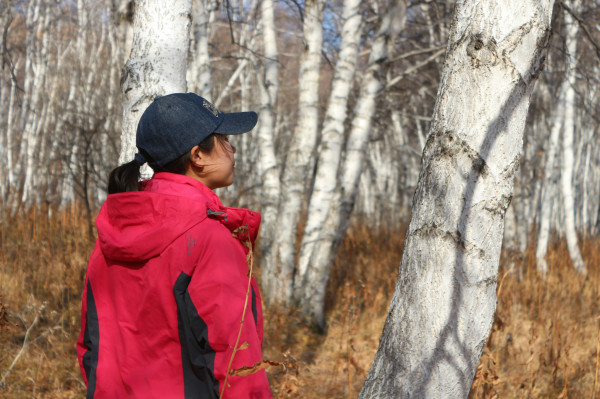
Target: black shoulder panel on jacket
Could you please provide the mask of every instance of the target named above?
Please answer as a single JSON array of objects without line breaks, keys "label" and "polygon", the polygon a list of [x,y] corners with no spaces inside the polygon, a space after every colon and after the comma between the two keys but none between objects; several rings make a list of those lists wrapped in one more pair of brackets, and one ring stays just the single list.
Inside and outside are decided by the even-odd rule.
[{"label": "black shoulder panel on jacket", "polygon": [[86,398],[93,398],[95,392],[96,378],[96,372],[98,364],[99,338],[99,327],[98,316],[95,302],[91,285],[88,279],[86,300],[87,304],[86,321],[83,344],[89,349],[83,356],[82,362],[88,382],[87,394]]},{"label": "black shoulder panel on jacket", "polygon": [[211,399],[219,397],[219,383],[214,376],[214,367],[215,351],[210,347],[208,339],[208,329],[206,324],[198,314],[187,289],[192,277],[182,272],[175,283],[173,290],[177,307],[179,336],[181,344],[185,399],[192,398]]}]

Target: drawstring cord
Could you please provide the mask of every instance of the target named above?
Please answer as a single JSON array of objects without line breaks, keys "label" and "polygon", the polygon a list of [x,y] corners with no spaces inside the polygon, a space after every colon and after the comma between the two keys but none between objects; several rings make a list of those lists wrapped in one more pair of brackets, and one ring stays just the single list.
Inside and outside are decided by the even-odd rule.
[{"label": "drawstring cord", "polygon": [[226,223],[228,221],[227,218],[227,213],[223,211],[224,212],[219,211],[215,211],[211,209],[207,209],[207,215],[209,216],[213,216],[222,217]]}]

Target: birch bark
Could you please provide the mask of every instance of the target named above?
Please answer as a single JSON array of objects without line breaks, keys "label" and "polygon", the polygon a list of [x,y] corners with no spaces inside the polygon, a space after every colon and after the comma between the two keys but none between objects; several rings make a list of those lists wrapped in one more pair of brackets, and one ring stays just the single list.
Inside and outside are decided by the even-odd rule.
[{"label": "birch bark", "polygon": [[[277,232],[272,245],[264,256],[263,267],[264,274],[263,285],[266,299],[270,302],[281,301],[290,304],[293,296],[293,285],[296,235],[306,187],[311,183],[313,156],[318,133],[319,77],[321,61],[322,27],[324,0],[306,0],[303,15],[304,48],[300,60],[298,123],[286,160],[281,194],[278,209]],[[263,226],[268,230],[274,231],[272,226]]]},{"label": "birch bark", "polygon": [[[337,178],[344,137],[344,124],[346,120],[348,100],[356,68],[361,30],[360,0],[345,0],[343,6],[343,23],[340,49],[334,75],[330,97],[322,133],[320,149],[317,161],[316,176],[308,207],[307,221],[300,248],[299,263],[299,271],[300,283],[313,259],[322,239],[336,233],[328,231],[325,221],[330,210],[340,207],[339,200],[335,202],[333,197],[337,184]],[[328,247],[331,241],[327,239],[323,246]]]},{"label": "birch bark", "polygon": [[[262,0],[261,5],[261,22],[264,51],[264,78],[256,59],[254,60],[255,68],[259,71],[257,75],[260,93],[260,116],[255,136],[257,142],[259,162],[257,164],[257,171],[262,182],[261,193],[261,211],[263,218],[260,242],[262,253],[268,253],[276,231],[278,199],[281,191],[279,176],[279,170],[275,153],[275,110],[279,85],[279,73],[278,48],[275,27],[275,21],[274,4],[272,0]],[[275,286],[275,282],[269,280],[277,277],[263,272],[264,286]]]},{"label": "birch bark", "polygon": [[[41,4],[38,0],[30,10],[32,14],[28,16],[28,31],[27,48],[31,76],[29,76],[30,84],[28,93],[31,97],[23,130],[23,134],[26,139],[23,144],[21,157],[23,180],[21,201],[27,208],[33,205],[35,198],[34,176],[36,164],[36,150],[41,137],[41,118],[43,105],[42,100],[45,79],[48,62],[47,56],[48,50],[48,29],[50,22],[50,11],[46,10],[45,14],[41,17]],[[41,43],[36,47],[35,42],[37,37],[42,37]]]},{"label": "birch bark", "polygon": [[192,12],[193,18],[192,38],[193,48],[187,74],[190,90],[208,99],[212,99],[211,91],[212,87],[211,82],[210,59],[209,48],[209,27],[214,18],[214,12],[216,5],[213,0],[193,0]]},{"label": "birch bark", "polygon": [[537,237],[536,258],[537,271],[543,276],[547,276],[548,268],[545,258],[548,246],[550,231],[553,203],[556,199],[556,191],[555,187],[557,178],[555,168],[555,158],[559,143],[560,136],[560,132],[563,126],[565,112],[564,103],[566,86],[568,82],[564,80],[559,93],[559,101],[552,122],[551,133],[549,139],[546,159],[545,164],[545,171],[542,186],[539,233]]},{"label": "birch bark", "polygon": [[[112,137],[112,132],[116,132],[120,131],[120,118],[112,117],[116,111],[117,95],[119,91],[118,84],[118,75],[121,66],[120,55],[121,50],[117,38],[117,30],[114,28],[108,30],[108,37],[110,49],[108,54],[109,64],[109,74],[108,85],[109,89],[107,98],[106,109],[106,116],[103,126],[103,135],[101,141],[101,146],[99,156],[101,160],[111,159],[113,152],[110,144]],[[101,204],[106,199],[107,191],[104,183],[96,186],[96,203]],[[111,15],[112,11],[107,7],[106,14]]]},{"label": "birch bark", "polygon": [[591,128],[586,128],[585,138],[581,140],[585,149],[585,159],[583,166],[584,171],[583,173],[582,186],[584,187],[582,203],[582,217],[581,228],[585,237],[588,238],[591,228],[589,214],[590,192],[591,190],[587,189],[590,185],[591,152],[593,131]]},{"label": "birch bark", "polygon": [[[367,69],[363,77],[350,132],[346,147],[346,157],[338,168],[340,157],[345,112],[341,114],[343,119],[333,120],[333,115],[339,113],[340,107],[333,101],[330,117],[332,125],[324,138],[315,182],[309,207],[306,228],[302,241],[298,267],[298,275],[295,280],[295,295],[305,313],[320,326],[324,327],[324,307],[325,293],[332,263],[342,238],[345,234],[356,197],[366,154],[366,149],[377,99],[384,85],[384,66],[388,57],[388,45],[393,34],[402,30],[406,16],[405,2],[401,0],[385,14],[383,18],[370,53]],[[356,51],[357,42],[360,38],[360,32],[355,31],[350,39],[352,48],[348,51]],[[332,101],[340,90],[340,95],[347,97],[350,87],[345,88],[346,92],[334,87],[332,91]],[[355,22],[349,28],[355,30],[359,28],[360,19]],[[338,187],[336,183],[338,169],[341,179]],[[356,13],[358,6],[352,5],[353,9],[348,12]],[[343,70],[349,68],[341,64],[341,73],[348,73]],[[349,83],[347,75],[341,75]]]},{"label": "birch bark", "polygon": [[119,65],[126,61],[127,54],[130,54],[131,50],[133,35],[133,22],[135,10],[137,3],[133,0],[111,0],[112,6],[112,16],[114,19],[118,40],[117,54]]},{"label": "birch bark", "polygon": [[261,22],[263,33],[264,57],[264,85],[267,89],[271,105],[275,106],[279,87],[279,68],[277,36],[275,22],[275,3],[271,0],[263,0],[261,3]]},{"label": "birch bark", "polygon": [[518,166],[530,95],[542,65],[549,34],[553,1],[528,0],[519,2],[507,0],[477,1],[459,0],[456,4],[445,64],[430,131],[423,154],[421,172],[413,201],[412,214],[397,284],[376,356],[359,398],[452,397],[467,397],[480,356],[492,325],[496,304],[496,285],[505,213],[511,199],[514,176]]},{"label": "birch bark", "polygon": [[[577,244],[577,234],[575,226],[574,193],[573,195],[573,178],[574,152],[573,147],[575,119],[575,94],[577,55],[577,36],[579,28],[578,22],[572,17],[570,13],[565,12],[565,23],[567,32],[566,37],[566,41],[568,64],[565,78],[566,90],[564,102],[565,111],[564,109],[563,150],[563,168],[561,176],[561,184],[564,204],[565,220],[565,232],[569,253],[575,269],[581,274],[585,275],[587,271],[585,264]],[[570,8],[577,12],[580,8],[580,2],[577,0],[566,3],[570,4]]]},{"label": "birch bark", "polygon": [[[65,123],[69,122],[70,126],[80,127],[83,116],[83,111],[80,107],[81,98],[77,98],[77,90],[81,85],[81,76],[83,73],[83,65],[87,60],[85,56],[86,52],[87,32],[88,27],[87,25],[86,10],[82,0],[77,0],[77,31],[74,58],[77,62],[73,62],[69,83],[69,90],[66,101],[65,110],[56,125],[55,130],[55,134],[58,138],[64,129]],[[63,178],[60,191],[60,208],[63,209],[75,201],[74,177],[79,151],[80,129],[75,128],[68,144],[71,146],[70,150],[64,158],[62,174]]]},{"label": "birch bark", "polygon": [[186,78],[191,8],[191,0],[176,0],[168,2],[157,0],[141,0],[136,2],[134,16],[134,28],[131,54],[124,67],[121,83],[121,88],[124,95],[123,108],[123,116],[119,164],[131,161],[136,153],[135,136],[138,121],[146,107],[158,96],[176,92],[185,92],[187,87]]},{"label": "birch bark", "polygon": [[[16,82],[11,78],[9,107],[8,110],[6,124],[7,122],[6,135],[6,147],[4,148],[6,159],[6,164],[7,172],[6,176],[8,187],[7,193],[5,198],[6,202],[4,203],[9,203],[11,190],[14,193],[16,186],[13,163],[13,128],[14,124],[15,98]],[[15,63],[15,70],[18,70],[19,62]]]}]

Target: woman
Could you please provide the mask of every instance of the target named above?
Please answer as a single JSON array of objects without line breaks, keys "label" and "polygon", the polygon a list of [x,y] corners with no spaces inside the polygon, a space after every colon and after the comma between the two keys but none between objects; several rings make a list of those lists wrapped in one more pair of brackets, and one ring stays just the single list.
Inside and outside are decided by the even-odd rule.
[{"label": "woman", "polygon": [[[263,319],[259,292],[254,278],[250,276],[247,261],[259,228],[260,214],[248,210],[224,207],[212,189],[233,184],[235,149],[224,135],[248,132],[256,125],[257,117],[255,112],[222,113],[206,100],[192,93],[178,93],[156,98],[143,114],[138,125],[136,143],[139,151],[134,160],[115,169],[109,177],[109,195],[97,218],[98,240],[88,265],[83,296],[82,326],[77,348],[82,374],[88,388],[87,398],[270,398],[271,394],[264,369],[245,377],[233,375],[232,370],[252,366],[262,359]],[[139,167],[146,161],[155,173],[151,180],[139,182]]]}]

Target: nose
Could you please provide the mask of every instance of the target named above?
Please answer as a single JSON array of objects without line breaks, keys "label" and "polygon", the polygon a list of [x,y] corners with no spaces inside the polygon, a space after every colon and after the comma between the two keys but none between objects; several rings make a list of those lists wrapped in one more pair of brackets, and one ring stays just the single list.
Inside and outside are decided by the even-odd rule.
[{"label": "nose", "polygon": [[231,145],[232,151],[234,154],[235,154],[237,150],[235,146],[233,145]]}]

